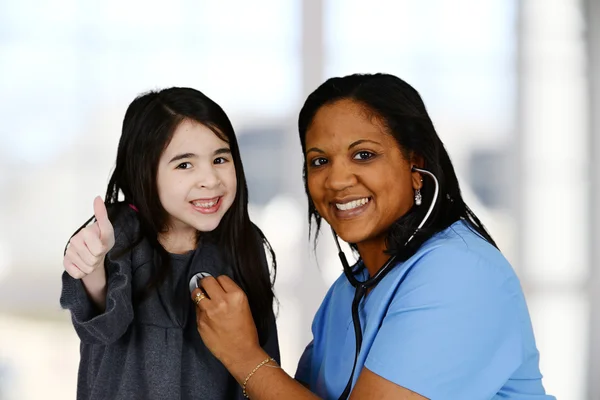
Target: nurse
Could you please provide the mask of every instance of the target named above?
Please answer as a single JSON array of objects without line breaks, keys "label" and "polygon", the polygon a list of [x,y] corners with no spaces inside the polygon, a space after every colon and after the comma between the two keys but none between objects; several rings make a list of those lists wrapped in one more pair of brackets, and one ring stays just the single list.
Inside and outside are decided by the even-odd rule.
[{"label": "nurse", "polygon": [[259,346],[256,330],[244,292],[227,277],[205,278],[192,296],[197,304],[197,325],[204,343],[240,383],[246,395],[254,399],[477,399],[517,399],[540,400],[555,399],[545,393],[539,366],[539,357],[526,303],[518,277],[476,215],[463,201],[455,170],[417,91],[395,75],[373,74],[329,79],[308,97],[299,115],[299,131],[304,159],[304,173],[309,219],[318,234],[323,219],[330,225],[335,237],[348,242],[360,258],[352,267],[342,258],[344,272],[329,290],[312,324],[313,339],[301,358],[294,379],[285,373]]}]

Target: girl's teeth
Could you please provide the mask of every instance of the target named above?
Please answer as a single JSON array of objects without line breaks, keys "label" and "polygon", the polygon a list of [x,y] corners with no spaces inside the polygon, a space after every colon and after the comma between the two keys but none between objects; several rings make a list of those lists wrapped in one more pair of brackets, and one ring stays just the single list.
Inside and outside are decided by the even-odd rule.
[{"label": "girl's teeth", "polygon": [[206,208],[210,208],[214,206],[218,201],[217,199],[216,201],[208,202],[193,202],[193,205],[197,207]]},{"label": "girl's teeth", "polygon": [[347,203],[342,203],[344,204],[337,203],[335,204],[338,210],[350,210],[364,205],[369,202],[369,198],[363,198],[357,200],[351,201]]}]

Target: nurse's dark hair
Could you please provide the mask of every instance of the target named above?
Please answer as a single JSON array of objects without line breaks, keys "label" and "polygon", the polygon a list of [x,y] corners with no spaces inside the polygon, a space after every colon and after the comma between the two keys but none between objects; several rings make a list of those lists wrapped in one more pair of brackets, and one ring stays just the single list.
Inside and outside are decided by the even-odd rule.
[{"label": "nurse's dark hair", "polygon": [[[213,242],[217,244],[225,261],[233,267],[235,278],[247,295],[254,319],[257,325],[262,343],[266,338],[267,327],[272,316],[274,296],[273,290],[276,268],[275,255],[268,241],[260,229],[251,222],[248,212],[248,190],[238,144],[232,124],[221,106],[196,89],[173,87],[157,91],[150,91],[139,96],[129,105],[123,121],[122,132],[118,146],[115,168],[109,180],[105,200],[110,216],[121,209],[128,210],[127,204],[134,205],[137,210],[136,215],[140,225],[140,234],[124,252],[136,246],[145,238],[155,250],[157,262],[153,274],[145,288],[133,296],[136,302],[142,301],[164,283],[171,270],[169,254],[158,240],[158,235],[166,230],[167,214],[159,199],[156,179],[159,160],[163,152],[170,142],[176,129],[183,120],[193,121],[207,127],[218,137],[229,144],[236,173],[237,189],[234,201],[214,231],[198,233],[198,240]],[[265,248],[270,252],[272,263],[271,271],[266,264]]]},{"label": "nurse's dark hair", "polygon": [[[469,226],[491,244],[497,246],[479,219],[463,200],[458,180],[450,158],[434,127],[419,93],[410,85],[398,77],[387,74],[355,74],[350,76],[330,78],[308,96],[299,114],[298,128],[303,154],[306,155],[306,134],[316,114],[321,107],[343,100],[351,100],[363,106],[368,115],[376,118],[395,139],[406,159],[410,160],[411,155],[423,161],[423,168],[433,173],[439,181],[440,191],[436,205],[430,217],[424,226],[405,247],[406,242],[416,229],[426,213],[434,196],[434,182],[427,176],[423,174],[422,205],[413,207],[392,225],[387,236],[387,249],[390,254],[395,254],[399,260],[404,260],[413,255],[420,245],[434,234],[441,231],[462,218]],[[315,223],[316,227],[314,233],[315,245],[323,218],[317,213],[309,192],[307,182],[307,162],[305,156],[303,174],[305,189],[308,199],[308,212],[309,224]],[[355,251],[357,246],[350,244]]]}]

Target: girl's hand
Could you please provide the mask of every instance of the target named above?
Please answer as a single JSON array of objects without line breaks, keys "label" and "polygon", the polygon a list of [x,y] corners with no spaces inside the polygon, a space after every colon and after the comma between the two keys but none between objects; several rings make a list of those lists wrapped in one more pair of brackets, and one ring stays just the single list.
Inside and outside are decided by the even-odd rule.
[{"label": "girl's hand", "polygon": [[115,240],[113,227],[108,218],[106,206],[100,197],[94,198],[94,213],[97,220],[93,224],[84,228],[71,238],[63,260],[63,265],[67,273],[72,277],[76,279],[81,279],[97,271],[104,273],[104,259],[106,254],[111,250],[115,243]]}]

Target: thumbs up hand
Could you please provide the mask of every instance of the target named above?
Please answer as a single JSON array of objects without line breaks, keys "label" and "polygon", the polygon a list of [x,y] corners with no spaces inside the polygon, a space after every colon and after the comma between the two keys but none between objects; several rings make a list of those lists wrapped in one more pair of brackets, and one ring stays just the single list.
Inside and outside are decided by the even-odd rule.
[{"label": "thumbs up hand", "polygon": [[94,213],[96,220],[93,224],[84,228],[71,238],[63,261],[63,265],[67,273],[72,277],[76,279],[81,279],[101,269],[103,273],[105,255],[111,250],[115,243],[115,240],[113,227],[108,218],[107,210],[102,198],[98,196],[94,200]]}]

